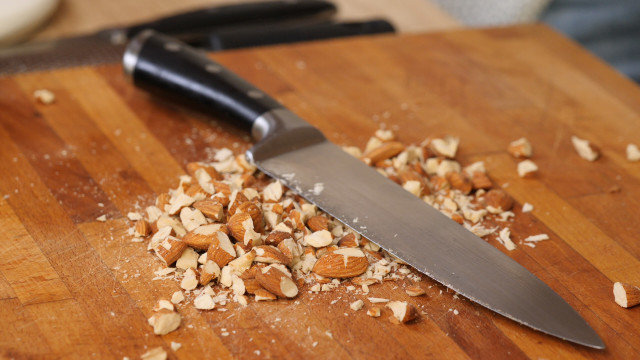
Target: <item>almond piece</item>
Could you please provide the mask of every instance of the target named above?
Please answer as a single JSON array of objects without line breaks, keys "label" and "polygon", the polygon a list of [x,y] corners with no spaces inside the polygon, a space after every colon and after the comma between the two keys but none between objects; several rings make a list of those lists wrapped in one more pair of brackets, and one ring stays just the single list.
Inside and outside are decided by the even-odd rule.
[{"label": "almond piece", "polygon": [[236,252],[228,236],[221,232],[216,232],[214,235],[213,240],[207,251],[207,259],[212,260],[221,268],[225,266],[232,260],[236,258]]},{"label": "almond piece", "polygon": [[315,264],[312,271],[317,274],[325,277],[344,278],[354,277],[362,274],[366,271],[369,264],[365,255],[360,249],[354,248],[340,248],[320,258]]},{"label": "almond piece", "polygon": [[224,216],[223,208],[222,204],[215,200],[202,200],[194,203],[193,207],[198,210],[207,217],[215,221],[222,221]]},{"label": "almond piece", "polygon": [[212,260],[207,260],[200,270],[200,274],[199,281],[200,285],[206,285],[210,283],[214,279],[219,277],[221,272],[220,268],[218,264]]},{"label": "almond piece", "polygon": [[508,147],[507,150],[510,154],[516,158],[530,158],[532,155],[532,147],[528,140],[524,137],[511,142]]},{"label": "almond piece", "polygon": [[584,159],[592,162],[598,159],[599,155],[600,155],[598,147],[592,144],[587,140],[579,138],[575,136],[572,136],[571,139],[573,145],[578,155]]},{"label": "almond piece", "polygon": [[195,308],[201,310],[210,310],[214,308],[215,308],[215,303],[211,295],[204,292],[203,292],[194,299],[193,302]]},{"label": "almond piece", "polygon": [[167,266],[169,266],[176,262],[181,256],[183,252],[187,249],[187,244],[181,240],[172,236],[169,236],[159,244],[159,246],[155,249],[156,255],[164,261]]},{"label": "almond piece", "polygon": [[310,217],[307,221],[307,225],[311,231],[315,231],[314,232],[322,230],[328,230],[329,219],[324,216],[318,215]]},{"label": "almond piece", "polygon": [[278,245],[283,241],[287,239],[293,239],[293,235],[289,232],[277,231],[272,231],[267,237],[264,242],[268,245],[272,245],[276,246]]},{"label": "almond piece", "polygon": [[345,235],[339,240],[337,245],[340,247],[359,247],[359,242],[357,236],[353,233],[348,233]]},{"label": "almond piece", "polygon": [[417,318],[418,314],[416,308],[412,305],[402,301],[391,301],[385,305],[391,309],[395,318],[401,323],[406,323]]},{"label": "almond piece", "polygon": [[155,204],[156,208],[157,206],[161,211],[165,211],[165,206],[169,204],[169,200],[170,198],[168,194],[166,193],[160,193],[156,199]]},{"label": "almond piece", "polygon": [[364,305],[364,301],[362,300],[356,300],[350,304],[350,308],[354,311],[357,311],[361,309]]},{"label": "almond piece", "polygon": [[446,175],[446,177],[452,188],[460,191],[465,195],[470,193],[473,187],[471,181],[463,173],[455,172],[451,172]]},{"label": "almond piece", "polygon": [[183,237],[183,241],[190,246],[199,250],[207,250],[215,240],[216,233],[220,231],[222,224],[210,224],[200,226],[189,232]]},{"label": "almond piece", "polygon": [[446,136],[442,139],[434,139],[430,142],[430,146],[433,151],[438,155],[450,158],[455,158],[460,140],[458,138],[450,136]]},{"label": "almond piece", "polygon": [[139,219],[135,224],[134,229],[134,236],[137,237],[145,237],[149,235],[151,231],[151,229],[147,221],[143,219]]},{"label": "almond piece", "polygon": [[188,163],[186,167],[187,171],[188,174],[195,178],[197,178],[196,173],[197,170],[202,169],[206,171],[213,180],[220,180],[223,178],[222,177],[219,173],[213,166],[209,166],[199,162],[191,162],[193,163]]},{"label": "almond piece", "polygon": [[640,288],[632,285],[618,282],[616,282],[613,287],[613,291],[615,302],[622,307],[629,308],[638,305],[640,302]]},{"label": "almond piece", "polygon": [[260,233],[264,230],[264,226],[263,215],[262,211],[254,202],[248,201],[238,205],[234,213],[247,213],[251,216],[253,223],[253,227],[256,231]]},{"label": "almond piece", "polygon": [[[250,278],[248,279],[243,279],[244,281],[245,288],[247,293],[254,294],[257,290],[264,289],[255,278]],[[248,272],[247,270],[245,273]]]},{"label": "almond piece", "polygon": [[252,250],[256,255],[254,261],[258,262],[267,263],[273,263],[288,264],[289,260],[279,249],[273,246],[268,245],[254,246]]},{"label": "almond piece", "polygon": [[263,288],[259,288],[261,289],[256,289],[254,293],[255,297],[255,301],[269,301],[276,300],[276,295],[275,295]]},{"label": "almond piece", "polygon": [[257,274],[256,279],[262,287],[279,297],[284,298],[294,298],[298,293],[298,289],[296,283],[288,276],[285,273],[274,267],[274,265],[271,265],[264,268]]},{"label": "almond piece", "polygon": [[250,268],[256,256],[252,250],[246,253],[233,260],[228,264],[234,271],[236,275],[241,275]]},{"label": "almond piece", "polygon": [[401,142],[392,141],[391,142],[387,142],[371,150],[364,153],[362,158],[365,163],[369,165],[373,165],[383,160],[385,160],[397,155],[404,150],[404,146]]},{"label": "almond piece", "polygon": [[303,254],[298,244],[292,238],[288,238],[279,243],[277,247],[286,259],[287,261],[283,264],[289,265],[293,264],[294,260],[298,261],[296,260]]},{"label": "almond piece", "polygon": [[500,213],[505,211],[509,211],[513,205],[513,200],[510,195],[501,189],[493,189],[486,193],[484,198],[488,211],[492,213]]},{"label": "almond piece", "polygon": [[483,189],[487,190],[491,188],[493,185],[491,181],[485,172],[478,171],[474,171],[471,179],[472,185],[474,190]]},{"label": "almond piece", "polygon": [[330,245],[333,241],[331,233],[327,230],[320,230],[305,236],[304,239],[307,245],[312,246],[318,248],[324,247]]},{"label": "almond piece", "polygon": [[525,160],[520,162],[519,162],[517,166],[517,172],[520,177],[524,178],[528,178],[533,177],[534,174],[538,171],[538,167],[533,161],[529,160]]},{"label": "almond piece", "polygon": [[149,324],[153,327],[155,335],[165,335],[175,330],[180,326],[181,320],[181,316],[177,313],[170,310],[165,309],[161,309],[148,320]]},{"label": "almond piece", "polygon": [[249,213],[240,212],[235,214],[228,219],[227,224],[230,233],[238,242],[248,246],[250,245],[252,246],[254,241],[258,240],[261,235],[255,232],[253,226],[253,221]]},{"label": "almond piece", "polygon": [[184,207],[180,212],[180,218],[182,223],[184,227],[187,231],[191,231],[202,225],[206,224],[207,222],[203,214],[199,210],[188,207]]},{"label": "almond piece", "polygon": [[374,307],[370,307],[367,311],[367,315],[373,317],[379,317],[381,313],[381,311],[380,307],[376,306],[372,306]]},{"label": "almond piece", "polygon": [[418,286],[410,286],[405,289],[405,292],[410,296],[417,297],[415,296],[420,296],[426,294],[425,290],[422,288]]},{"label": "almond piece", "polygon": [[626,148],[626,154],[627,160],[631,162],[635,162],[640,161],[640,150],[637,145],[633,144],[628,144]]},{"label": "almond piece", "polygon": [[283,194],[283,189],[282,185],[279,181],[275,181],[266,186],[263,191],[263,198],[264,202],[274,202],[274,203],[279,201]]}]

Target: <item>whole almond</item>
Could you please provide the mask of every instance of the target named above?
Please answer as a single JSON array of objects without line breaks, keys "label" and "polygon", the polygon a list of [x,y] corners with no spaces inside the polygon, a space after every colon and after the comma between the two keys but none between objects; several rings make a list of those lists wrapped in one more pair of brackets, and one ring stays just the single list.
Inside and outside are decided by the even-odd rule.
[{"label": "whole almond", "polygon": [[312,270],[316,274],[327,277],[340,278],[345,278],[354,277],[363,274],[367,269],[369,264],[365,255],[360,249],[354,248],[340,248],[340,249],[333,251],[318,259]]},{"label": "whole almond", "polygon": [[232,260],[236,258],[236,252],[230,240],[227,235],[221,232],[216,232],[214,235],[213,240],[207,251],[207,259],[212,260],[221,268],[228,264]]},{"label": "whole almond", "polygon": [[262,287],[279,297],[284,298],[294,298],[298,293],[298,289],[296,283],[288,276],[285,273],[274,267],[274,265],[267,266],[259,272],[256,277],[257,280]]}]

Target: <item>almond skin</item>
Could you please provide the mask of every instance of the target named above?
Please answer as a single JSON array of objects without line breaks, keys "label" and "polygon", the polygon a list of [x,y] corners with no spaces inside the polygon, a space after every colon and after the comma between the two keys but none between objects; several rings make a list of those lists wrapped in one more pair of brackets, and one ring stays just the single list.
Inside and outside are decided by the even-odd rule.
[{"label": "almond skin", "polygon": [[203,169],[210,175],[213,180],[221,180],[222,176],[217,172],[213,166],[208,166],[204,164],[197,162],[192,162],[187,164],[186,168],[189,175],[193,177],[197,177],[196,176],[195,174],[198,169]]},{"label": "almond skin", "polygon": [[341,247],[358,247],[359,243],[355,234],[351,233],[349,233],[345,235],[338,241],[338,246]]},{"label": "almond skin", "polygon": [[254,226],[254,230],[260,233],[263,231],[264,227],[263,214],[261,209],[253,202],[247,201],[243,203],[238,205],[235,211],[237,213],[247,213],[251,216]]},{"label": "almond skin", "polygon": [[215,221],[222,221],[224,216],[223,208],[222,204],[215,200],[202,200],[194,203],[192,206],[196,209],[202,212],[206,217],[211,219]]},{"label": "almond skin", "polygon": [[291,233],[280,231],[273,231],[266,237],[265,242],[267,245],[271,245],[276,246],[286,239],[293,239],[293,237]]},{"label": "almond skin", "polygon": [[273,246],[267,245],[260,245],[252,248],[252,250],[256,255],[254,261],[258,262],[267,263],[271,263],[288,264],[289,260],[279,249]]},{"label": "almond skin", "polygon": [[388,159],[398,154],[404,150],[404,146],[402,143],[394,141],[384,143],[378,147],[364,154],[362,158],[367,164],[372,165],[384,160]]},{"label": "almond skin", "polygon": [[323,216],[319,215],[311,217],[307,221],[307,226],[314,232],[322,230],[328,230],[329,219]]},{"label": "almond skin", "polygon": [[207,259],[212,260],[221,268],[228,264],[232,260],[236,258],[236,252],[227,235],[221,232],[217,232],[213,238],[213,240],[207,251]]},{"label": "almond skin", "polygon": [[245,290],[247,293],[254,294],[257,290],[264,289],[255,278],[250,278],[248,279],[243,279],[245,287]]},{"label": "almond skin", "polygon": [[340,248],[321,257],[315,264],[312,271],[317,274],[325,277],[342,278],[348,278],[357,276],[362,274],[366,271],[369,264],[365,255],[361,250],[354,248]]},{"label": "almond skin", "polygon": [[244,221],[251,218],[251,215],[247,213],[238,213],[233,215],[229,218],[227,222],[227,226],[231,235],[235,239],[240,243],[244,243],[244,238],[245,230],[243,224]]},{"label": "almond skin", "polygon": [[169,236],[168,238],[161,242],[159,246],[156,249],[156,254],[169,266],[176,262],[180,257],[185,249],[187,248],[187,244],[175,237]]},{"label": "almond skin", "polygon": [[473,187],[471,182],[464,174],[455,172],[451,172],[447,174],[447,178],[452,188],[460,191],[465,195],[470,193]]},{"label": "almond skin", "polygon": [[490,179],[484,172],[476,171],[472,174],[471,182],[474,190],[483,189],[487,190],[491,188],[493,185]]},{"label": "almond skin", "polygon": [[146,220],[142,219],[140,219],[135,223],[134,232],[135,236],[140,237],[144,237],[148,236],[151,232],[151,228]]},{"label": "almond skin", "polygon": [[513,205],[513,200],[510,195],[505,192],[504,190],[500,189],[493,189],[488,192],[485,196],[485,202],[487,207],[491,207],[503,211],[507,211],[511,209]]},{"label": "almond skin", "polygon": [[256,274],[256,279],[263,288],[281,298],[294,298],[298,293],[298,289],[296,283],[284,273],[271,265],[265,268]]}]

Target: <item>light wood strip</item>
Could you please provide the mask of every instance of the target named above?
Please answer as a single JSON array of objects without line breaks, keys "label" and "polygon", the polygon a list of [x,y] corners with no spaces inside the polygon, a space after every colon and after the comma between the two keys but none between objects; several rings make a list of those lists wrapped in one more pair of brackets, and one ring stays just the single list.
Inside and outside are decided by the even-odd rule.
[{"label": "light wood strip", "polygon": [[[161,192],[175,185],[176,176],[185,173],[174,160],[164,146],[155,139],[146,128],[123,102],[119,95],[110,89],[105,82],[95,71],[85,68],[78,68],[69,70],[62,70],[55,73],[58,81],[69,93],[71,98],[78,103],[89,117],[100,129],[109,140],[119,150],[129,163],[142,177],[154,191]],[[93,89],[100,89],[100,96],[96,96]]]},{"label": "light wood strip", "polygon": [[[73,322],[69,325],[82,324],[82,330],[71,328],[66,331],[73,333],[85,333],[94,338],[90,348],[103,354],[117,353],[126,354],[137,350],[134,339],[138,339],[140,344],[147,335],[147,327],[134,326],[143,322],[145,318],[138,312],[131,310],[132,303],[120,285],[114,282],[112,277],[101,261],[98,254],[89,246],[47,188],[40,182],[37,174],[19,152],[3,128],[0,128],[0,169],[5,176],[5,181],[0,182],[0,193],[11,193],[7,201],[24,226],[69,290],[74,299],[30,305],[36,311],[31,315],[35,318],[46,311],[48,304],[53,304],[42,329],[54,351],[63,351],[67,346],[67,338],[58,341],[56,332],[51,332],[55,318],[64,323],[65,313],[55,310],[55,306],[62,306],[73,314],[85,320]],[[104,284],[112,284],[109,295],[105,296]],[[156,343],[157,339],[143,341],[150,344]],[[17,158],[19,166],[14,165],[13,158]],[[120,330],[125,327],[129,330],[125,334]],[[75,354],[82,354],[80,346]],[[122,314],[115,318],[111,313]],[[31,182],[20,180],[28,178]],[[95,339],[104,339],[97,343]],[[85,328],[92,328],[90,332]]]},{"label": "light wood strip", "polygon": [[29,313],[21,303],[19,299],[14,298],[12,299],[0,299],[0,317],[3,321],[3,326],[0,327],[0,357],[5,359],[16,358],[24,358],[45,357],[51,354],[52,350],[47,343],[45,338]]},{"label": "light wood strip", "polygon": [[118,211],[114,211],[112,204],[124,215],[142,205],[151,202],[156,196],[141,176],[135,171],[118,150],[92,121],[86,121],[89,116],[80,107],[68,92],[59,83],[53,72],[42,74],[29,74],[21,75],[16,80],[24,94],[31,94],[38,89],[46,88],[56,94],[56,106],[36,105],[44,120],[68,146],[74,149],[74,155],[97,185],[108,197],[107,208],[98,206],[96,201],[93,205],[92,213],[97,215],[89,220],[94,220],[98,215],[107,214],[111,217],[119,216]]},{"label": "light wood strip", "polygon": [[4,233],[4,240],[0,242],[0,252],[7,255],[0,258],[0,270],[11,286],[23,305],[68,299],[72,296],[47,259],[42,253],[7,203],[0,198],[0,224]]},{"label": "light wood strip", "polygon": [[[136,308],[143,312],[145,317],[137,319],[139,327],[148,332],[152,332],[152,328],[146,323],[146,318],[151,317],[154,313],[152,309],[159,299],[170,300],[172,295],[175,291],[182,291],[179,287],[179,283],[174,280],[153,280],[155,271],[164,267],[160,262],[146,250],[146,244],[131,242],[132,237],[126,233],[130,226],[125,219],[117,219],[104,223],[96,222],[79,225],[79,229],[86,239],[95,249],[104,263],[113,271],[114,279],[108,287],[110,289],[119,284],[125,289],[134,302]],[[185,351],[176,352],[177,357],[187,359],[191,358],[195,359],[207,357],[218,359],[231,359],[230,354],[220,339],[210,328],[190,302],[185,302],[177,306],[179,311],[183,317],[183,322],[177,331],[162,337],[165,345],[169,345],[171,341],[180,342],[184,347]],[[109,236],[109,241],[105,241],[105,236]]]}]

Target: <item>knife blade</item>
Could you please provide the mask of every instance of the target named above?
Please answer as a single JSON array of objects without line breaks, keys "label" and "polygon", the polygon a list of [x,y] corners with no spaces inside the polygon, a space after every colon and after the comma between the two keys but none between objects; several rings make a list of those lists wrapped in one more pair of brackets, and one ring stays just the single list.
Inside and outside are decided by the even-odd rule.
[{"label": "knife blade", "polygon": [[93,34],[41,42],[29,43],[0,50],[0,75],[86,65],[94,65],[118,62],[122,56],[127,41],[144,29],[152,29],[177,36],[193,37],[196,33],[202,34],[235,26],[239,26],[277,23],[290,24],[328,19],[336,12],[336,7],[330,2],[323,0],[278,0],[276,1],[263,1],[219,6],[191,11],[127,27],[106,29]]},{"label": "knife blade", "polygon": [[153,92],[177,97],[201,107],[214,114],[227,116],[251,131],[257,142],[246,155],[262,170],[359,233],[428,276],[468,298],[506,317],[544,333],[582,345],[602,349],[605,345],[596,333],[576,311],[548,286],[516,262],[464,228],[327,140],[321,132],[285,108],[275,100],[201,53],[169,37],[146,31],[135,38],[128,47],[123,59],[124,70],[132,79],[135,85]]}]

